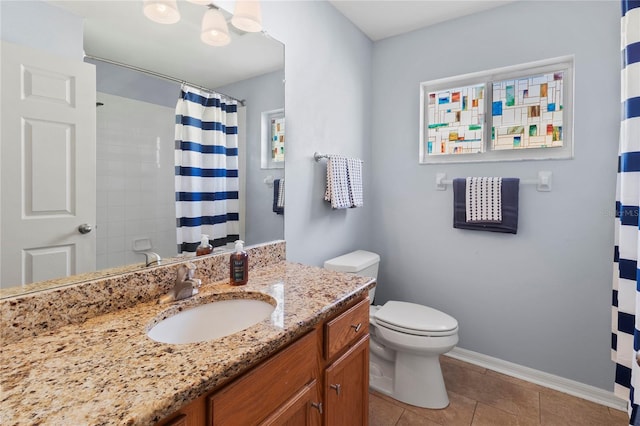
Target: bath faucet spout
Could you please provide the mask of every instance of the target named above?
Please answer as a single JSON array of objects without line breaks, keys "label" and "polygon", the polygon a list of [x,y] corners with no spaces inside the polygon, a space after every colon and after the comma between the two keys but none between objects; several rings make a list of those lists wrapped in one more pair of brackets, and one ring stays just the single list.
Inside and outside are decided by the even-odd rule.
[{"label": "bath faucet spout", "polygon": [[139,253],[145,255],[145,266],[150,267],[148,266],[153,266],[160,265],[161,263],[161,259],[160,255],[154,252],[150,251],[144,251]]}]

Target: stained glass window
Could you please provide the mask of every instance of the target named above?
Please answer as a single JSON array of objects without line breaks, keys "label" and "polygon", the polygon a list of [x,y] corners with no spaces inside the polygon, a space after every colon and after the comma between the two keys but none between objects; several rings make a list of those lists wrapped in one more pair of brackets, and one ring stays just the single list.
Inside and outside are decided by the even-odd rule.
[{"label": "stained glass window", "polygon": [[563,147],[563,72],[553,72],[545,74],[516,79],[504,80],[493,83],[492,110],[492,128],[491,145],[493,150],[540,148]]},{"label": "stained glass window", "polygon": [[568,56],[441,79],[421,83],[420,148],[420,163],[436,163],[482,161],[501,161],[531,159],[573,158],[572,124],[573,57]]},{"label": "stained glass window", "polygon": [[277,118],[271,118],[271,155],[272,161],[277,162],[284,162],[285,122],[285,117],[279,117]]},{"label": "stained glass window", "polygon": [[484,151],[484,138],[485,84],[479,84],[428,93],[427,155],[458,154],[478,153]]}]

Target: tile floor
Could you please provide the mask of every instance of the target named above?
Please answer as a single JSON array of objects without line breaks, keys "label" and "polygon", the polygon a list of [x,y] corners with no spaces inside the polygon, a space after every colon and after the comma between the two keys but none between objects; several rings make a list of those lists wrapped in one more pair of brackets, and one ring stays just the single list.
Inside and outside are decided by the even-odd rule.
[{"label": "tile floor", "polygon": [[370,426],[503,426],[517,425],[564,426],[628,426],[628,419],[626,413],[508,376],[445,356],[441,356],[441,365],[451,404],[445,410],[431,410],[408,405],[394,400],[375,391],[370,392],[369,422]]}]

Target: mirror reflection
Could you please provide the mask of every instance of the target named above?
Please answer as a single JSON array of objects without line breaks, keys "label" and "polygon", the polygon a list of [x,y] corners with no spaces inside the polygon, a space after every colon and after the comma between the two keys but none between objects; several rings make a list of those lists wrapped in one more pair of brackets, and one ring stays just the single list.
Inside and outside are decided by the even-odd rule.
[{"label": "mirror reflection", "polygon": [[[179,1],[181,21],[172,25],[157,24],[145,18],[141,2],[106,2],[98,1],[56,2],[3,2],[3,20],[32,14],[34,10],[55,21],[61,14],[78,18],[84,24],[83,47],[86,57],[80,60],[95,71],[96,81],[91,102],[80,101],[94,118],[95,151],[94,160],[75,157],[90,186],[77,195],[77,204],[93,204],[94,218],[80,219],[65,211],[40,216],[68,216],[56,232],[93,242],[86,247],[68,250],[71,245],[51,243],[57,236],[40,245],[31,240],[12,257],[4,242],[13,225],[4,222],[13,217],[5,208],[24,195],[5,189],[9,168],[2,164],[2,262],[0,286],[5,297],[23,283],[47,280],[98,270],[98,276],[122,271],[122,267],[140,268],[161,258],[164,264],[194,253],[204,233],[218,251],[240,238],[248,245],[283,238],[284,183],[282,154],[284,147],[284,46],[264,33],[246,33],[229,27],[231,40],[227,46],[215,47],[201,42],[198,28],[206,7]],[[57,183],[53,163],[57,156],[66,161],[51,148],[38,151],[45,141],[56,139],[51,127],[32,125],[32,163],[39,158],[54,173],[42,174],[43,167],[19,171],[41,177],[32,179],[30,198],[38,201],[37,193],[46,193],[49,200],[65,185]],[[2,31],[3,41],[28,50],[34,46],[20,46],[10,28]],[[214,148],[204,148],[210,139],[225,139]],[[232,130],[214,135],[209,127],[222,127]],[[73,264],[81,258],[87,258],[89,267]],[[21,291],[39,290],[39,285],[26,285]],[[87,278],[79,275],[52,285]],[[8,134],[2,133],[3,158]],[[22,227],[14,238],[21,239],[26,231]],[[92,231],[81,233],[81,225],[88,225]],[[9,118],[2,109],[3,128]],[[203,150],[217,151],[198,158]],[[3,76],[5,72],[5,47],[3,43]],[[228,22],[231,14],[220,10]],[[3,103],[7,91],[3,80]],[[55,57],[47,52],[40,59]],[[117,22],[118,35],[112,31]],[[71,211],[81,210],[72,205]]]}]

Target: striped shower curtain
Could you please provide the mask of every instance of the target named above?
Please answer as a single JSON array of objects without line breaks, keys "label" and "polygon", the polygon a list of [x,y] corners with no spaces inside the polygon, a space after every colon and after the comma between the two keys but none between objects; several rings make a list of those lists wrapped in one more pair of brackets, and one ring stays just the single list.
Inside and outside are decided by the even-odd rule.
[{"label": "striped shower curtain", "polygon": [[203,234],[208,235],[210,242],[214,247],[223,246],[240,238],[239,233],[239,196],[238,153],[237,102],[225,98],[218,94],[203,91],[183,85],[176,109],[175,156],[175,174],[177,233],[178,252],[195,252]]},{"label": "striped shower curtain", "polygon": [[616,364],[616,370],[614,390],[617,395],[629,401],[630,424],[640,424],[640,415],[638,407],[640,403],[640,368],[636,359],[640,346],[640,275],[637,263],[640,246],[640,236],[638,224],[640,189],[640,0],[622,0],[621,40],[622,61],[621,84],[622,104],[616,202],[615,262],[613,290],[612,357]]}]

